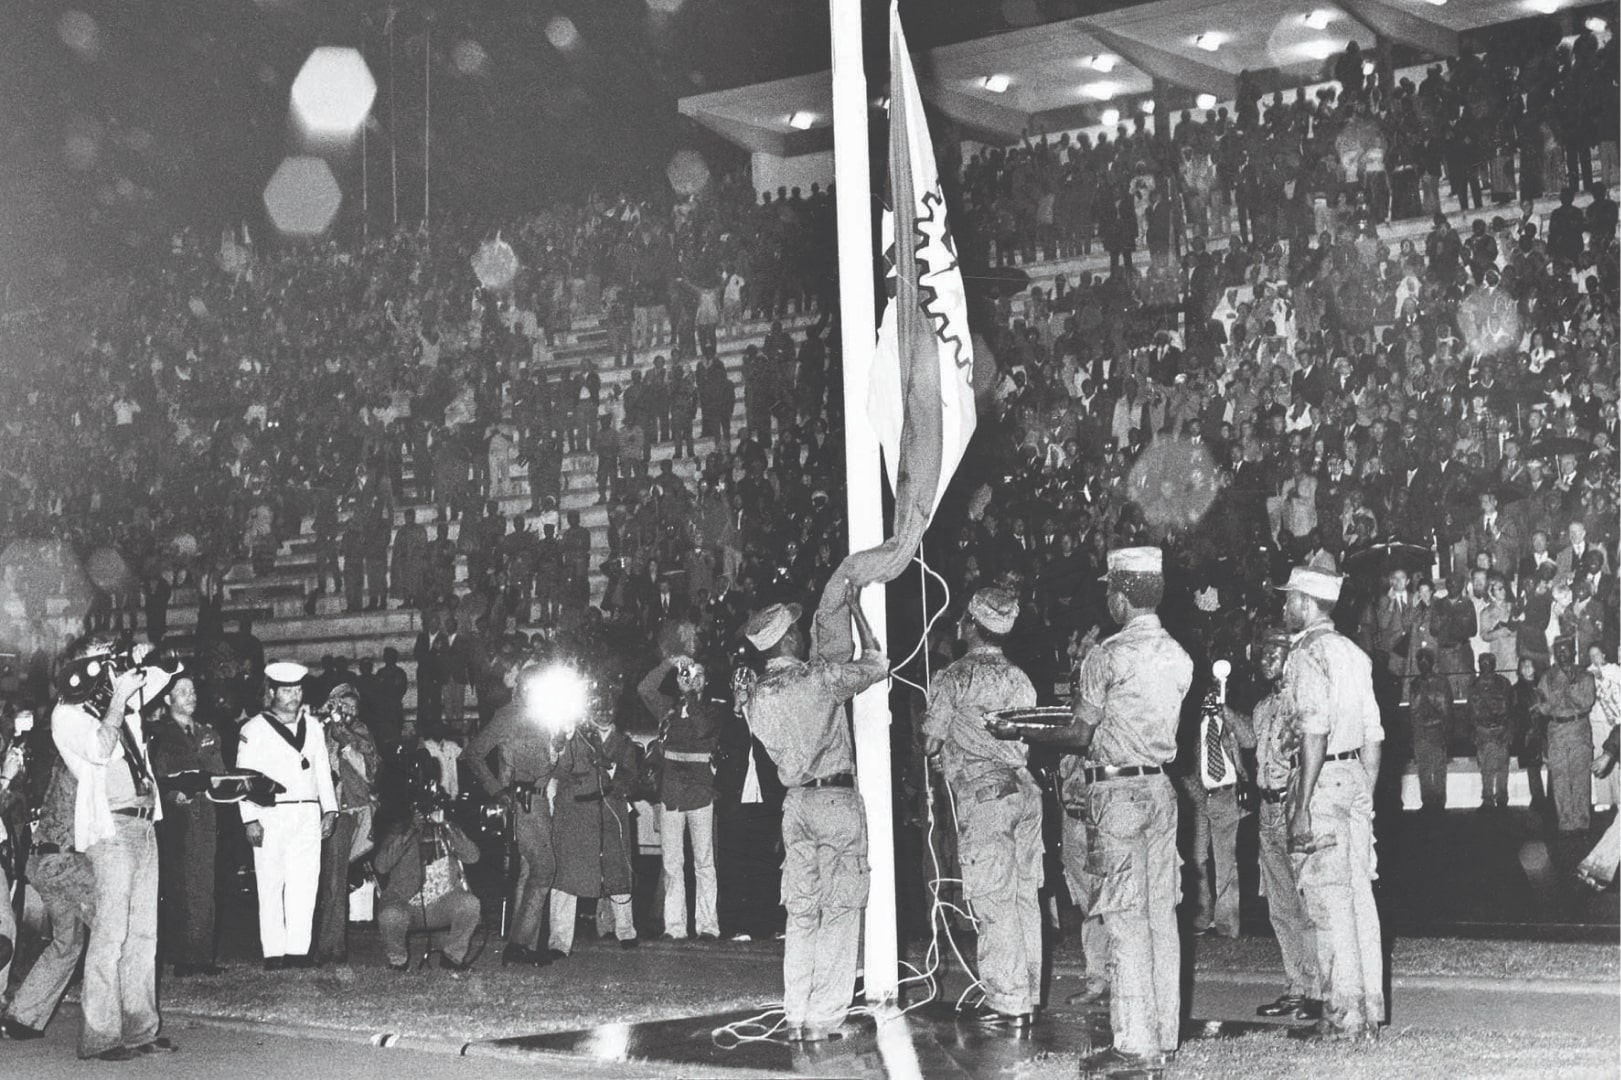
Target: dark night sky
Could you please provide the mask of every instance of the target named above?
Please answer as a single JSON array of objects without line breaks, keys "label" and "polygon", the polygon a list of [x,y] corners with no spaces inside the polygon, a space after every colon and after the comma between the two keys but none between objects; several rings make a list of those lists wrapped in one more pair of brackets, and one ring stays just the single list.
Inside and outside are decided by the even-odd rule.
[{"label": "dark night sky", "polygon": [[[0,14],[0,281],[16,303],[140,256],[180,223],[215,225],[255,218],[263,184],[288,149],[287,88],[310,49],[323,43],[360,46],[380,84],[368,154],[373,221],[385,199],[389,128],[398,132],[402,218],[421,214],[424,20],[432,19],[433,182],[435,205],[493,219],[585,187],[655,177],[674,148],[693,144],[726,165],[727,148],[675,113],[679,96],[822,69],[828,58],[828,8],[814,0],[397,0],[394,114],[389,107],[384,0],[13,0]],[[1080,15],[1075,0],[910,0],[902,9],[915,46],[946,44],[1026,23]],[[585,47],[567,56],[548,43],[545,26],[559,14],[574,21]],[[346,215],[358,213],[359,154],[334,163],[346,185]],[[868,0],[869,54],[881,55],[884,5]],[[464,70],[481,49],[487,63]]]}]

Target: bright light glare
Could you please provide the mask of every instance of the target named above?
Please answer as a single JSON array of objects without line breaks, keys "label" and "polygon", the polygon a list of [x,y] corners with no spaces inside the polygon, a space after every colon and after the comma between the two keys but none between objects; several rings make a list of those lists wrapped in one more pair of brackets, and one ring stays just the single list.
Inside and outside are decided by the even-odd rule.
[{"label": "bright light glare", "polygon": [[982,82],[983,87],[990,92],[999,94],[1006,92],[1010,85],[1009,77],[1004,74],[995,74],[984,78]]},{"label": "bright light glare", "polygon": [[815,125],[815,115],[808,112],[800,111],[792,114],[788,119],[789,126],[799,130],[808,130]]},{"label": "bright light glare", "polygon": [[545,27],[545,33],[552,46],[562,52],[570,52],[578,48],[581,43],[579,32],[571,20],[565,16],[559,15],[551,19]]},{"label": "bright light glare", "polygon": [[1112,99],[1120,89],[1115,82],[1102,81],[1087,84],[1082,87],[1083,92],[1088,96],[1098,100],[1106,101]]},{"label": "bright light glare", "polygon": [[1304,43],[1300,47],[1300,51],[1307,56],[1319,60],[1325,60],[1337,51],[1335,43],[1327,39],[1318,39]]},{"label": "bright light glare", "polygon": [[376,84],[361,54],[356,49],[324,46],[314,50],[301,69],[291,88],[291,110],[307,136],[322,140],[350,140],[356,136],[370,111],[376,92]]},{"label": "bright light glare", "polygon": [[1325,29],[1334,18],[1334,13],[1324,10],[1316,10],[1304,16],[1302,20],[1307,27],[1318,30]]},{"label": "bright light glare", "polygon": [[1216,107],[1217,103],[1217,99],[1215,95],[1210,93],[1202,93],[1197,96],[1196,100],[1196,104],[1199,109],[1207,111]]},{"label": "bright light glare", "polygon": [[1091,65],[1093,69],[1101,73],[1110,73],[1118,63],[1118,57],[1108,54],[1099,54],[1091,57]]},{"label": "bright light glare", "polygon": [[1194,40],[1195,46],[1207,52],[1215,52],[1219,50],[1224,40],[1221,34],[1212,32],[1198,35]]},{"label": "bright light glare", "polygon": [[1584,24],[1586,29],[1597,35],[1601,35],[1607,32],[1608,28],[1607,22],[1602,18],[1594,16],[1587,19]]},{"label": "bright light glare", "polygon": [[1100,118],[1103,125],[1108,126],[1113,126],[1119,123],[1120,119],[1120,113],[1118,109],[1111,108],[1103,111]]},{"label": "bright light glare", "polygon": [[1153,99],[1149,98],[1142,101],[1139,107],[1144,114],[1151,115],[1155,112],[1155,103]]},{"label": "bright light glare", "polygon": [[1551,15],[1555,13],[1559,10],[1560,6],[1559,0],[1529,0],[1527,6],[1534,10],[1546,15]]},{"label": "bright light glare", "polygon": [[289,236],[312,237],[324,233],[336,216],[342,202],[342,192],[327,163],[317,156],[294,156],[284,159],[267,185],[262,196],[267,212],[277,230]]},{"label": "bright light glare", "polygon": [[560,733],[572,730],[585,718],[589,701],[588,682],[577,670],[564,666],[553,666],[525,675],[524,692],[525,710],[530,717],[543,725],[547,730]]}]

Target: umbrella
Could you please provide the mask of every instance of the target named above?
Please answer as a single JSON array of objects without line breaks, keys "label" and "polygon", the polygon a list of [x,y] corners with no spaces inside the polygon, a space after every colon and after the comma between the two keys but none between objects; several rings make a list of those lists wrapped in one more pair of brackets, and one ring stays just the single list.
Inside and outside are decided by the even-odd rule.
[{"label": "umbrella", "polygon": [[1476,491],[1476,495],[1485,494],[1495,495],[1500,505],[1505,506],[1522,500],[1528,497],[1530,493],[1529,488],[1513,482],[1492,479],[1483,482]]},{"label": "umbrella", "polygon": [[1346,572],[1368,572],[1381,573],[1400,568],[1420,568],[1430,566],[1434,560],[1434,551],[1428,547],[1404,541],[1388,541],[1371,545],[1367,548],[1349,554],[1344,561]]},{"label": "umbrella", "polygon": [[1571,455],[1584,456],[1592,452],[1594,448],[1591,442],[1583,439],[1569,436],[1551,436],[1540,440],[1531,446],[1528,453],[1530,457],[1552,458],[1562,455]]}]

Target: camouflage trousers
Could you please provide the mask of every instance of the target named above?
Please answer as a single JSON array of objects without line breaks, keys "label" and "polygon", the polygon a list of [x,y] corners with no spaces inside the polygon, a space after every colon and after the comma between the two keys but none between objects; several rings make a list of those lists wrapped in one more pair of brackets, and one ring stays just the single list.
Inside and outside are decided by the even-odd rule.
[{"label": "camouflage trousers", "polygon": [[1382,934],[1371,885],[1378,873],[1374,848],[1372,787],[1359,761],[1324,763],[1309,805],[1313,835],[1333,839],[1333,843],[1314,852],[1293,857],[1306,912],[1315,925],[1319,965],[1324,990],[1324,1019],[1346,1031],[1379,1025],[1384,1019]]},{"label": "camouflage trousers", "polygon": [[1043,881],[1042,803],[1040,790],[1027,775],[1021,779],[1009,778],[1003,786],[990,785],[965,793],[958,805],[960,858],[966,899],[970,902],[977,925],[977,964],[988,1007],[1012,1015],[1031,1013],[1040,998],[1042,963],[1042,924],[1038,893]]},{"label": "camouflage trousers", "polygon": [[780,895],[787,914],[784,955],[784,1009],[788,1025],[831,1028],[844,1021],[854,989],[862,914],[867,902],[870,874],[867,853],[867,834],[862,799],[852,788],[791,789],[785,798],[782,825],[784,856]]},{"label": "camouflage trousers", "polygon": [[1180,988],[1180,944],[1175,910],[1178,898],[1177,797],[1168,778],[1159,775],[1101,781],[1090,786],[1085,797],[1088,834],[1087,887],[1097,898],[1094,912],[1100,916],[1108,937],[1112,1027],[1115,1047],[1125,1053],[1147,1055],[1176,1050],[1179,1038]]},{"label": "camouflage trousers", "polygon": [[1279,944],[1289,994],[1314,999],[1322,999],[1322,986],[1318,963],[1316,929],[1301,897],[1293,864],[1287,849],[1287,811],[1284,803],[1266,803],[1259,808],[1259,865],[1261,893],[1267,901],[1270,921]]}]

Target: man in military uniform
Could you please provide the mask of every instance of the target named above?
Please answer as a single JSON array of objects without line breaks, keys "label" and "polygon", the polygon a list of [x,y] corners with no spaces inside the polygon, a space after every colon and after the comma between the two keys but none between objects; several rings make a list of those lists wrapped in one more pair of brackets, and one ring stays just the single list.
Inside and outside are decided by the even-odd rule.
[{"label": "man in military uniform", "polygon": [[552,841],[552,815],[545,791],[556,764],[555,738],[534,713],[547,704],[537,698],[537,668],[529,667],[513,673],[513,700],[497,710],[491,722],[471,739],[462,757],[475,779],[489,795],[500,799],[510,814],[519,867],[514,899],[514,911],[502,956],[503,966],[514,964],[546,965],[550,957],[539,941],[556,867]]},{"label": "man in military uniform", "polygon": [[266,665],[265,678],[271,690],[271,706],[242,725],[236,763],[239,768],[256,770],[283,786],[273,805],[264,807],[245,799],[239,805],[247,838],[254,851],[261,943],[266,971],[308,966],[315,905],[319,883],[322,841],[332,834],[339,815],[323,729],[302,702],[302,682],[309,670],[297,663],[279,662]]},{"label": "man in military uniform", "polygon": [[[790,1040],[809,1042],[824,1041],[845,1017],[854,987],[861,920],[870,884],[864,806],[855,786],[853,736],[842,705],[887,676],[887,662],[869,625],[854,602],[854,586],[847,586],[846,595],[837,602],[824,601],[809,662],[798,604],[774,604],[754,613],[745,627],[745,637],[766,659],[765,671],[749,694],[746,713],[750,728],[775,764],[786,791],[782,820],[783,862],[781,896],[788,915],[784,957],[784,1011]],[[853,617],[862,651],[854,661],[836,645],[849,639],[834,629]]]},{"label": "man in military uniform", "polygon": [[1297,720],[1301,734],[1300,766],[1290,801],[1289,841],[1305,908],[1315,926],[1325,1005],[1322,1018],[1314,1025],[1298,1028],[1290,1034],[1315,1039],[1375,1039],[1384,1014],[1381,932],[1372,891],[1376,868],[1373,832],[1373,793],[1379,770],[1383,732],[1373,689],[1371,660],[1360,648],[1336,631],[1329,617],[1340,595],[1341,577],[1318,570],[1296,567],[1285,587],[1285,625],[1294,635],[1279,691],[1285,709]]},{"label": "man in military uniform", "polygon": [[1577,665],[1574,639],[1562,636],[1554,642],[1553,650],[1555,662],[1539,679],[1533,712],[1547,721],[1546,754],[1549,794],[1553,798],[1559,833],[1566,834],[1586,832],[1590,823],[1592,792],[1590,774],[1594,756],[1589,716],[1596,700],[1596,683],[1591,672]]},{"label": "man in military uniform", "polygon": [[1116,549],[1107,554],[1107,607],[1121,631],[1091,649],[1078,672],[1072,724],[1044,740],[1086,755],[1084,801],[1088,857],[1084,887],[1095,900],[1090,914],[1100,916],[1109,941],[1110,1006],[1114,1045],[1082,1060],[1082,1075],[1105,1075],[1163,1067],[1174,1055],[1179,1044],[1180,948],[1175,910],[1178,897],[1177,796],[1164,770],[1177,754],[1176,738],[1182,703],[1192,683],[1192,660],[1164,629],[1156,612],[1164,591],[1162,551],[1152,546]]},{"label": "man in military uniform", "polygon": [[1318,963],[1315,927],[1301,900],[1294,868],[1288,852],[1287,801],[1300,741],[1297,719],[1290,711],[1278,685],[1289,650],[1290,634],[1278,629],[1267,634],[1262,644],[1259,666],[1262,679],[1272,688],[1256,705],[1247,723],[1237,712],[1232,717],[1242,747],[1255,751],[1259,804],[1259,857],[1260,891],[1267,901],[1269,918],[1279,945],[1287,986],[1283,996],[1257,1009],[1257,1015],[1317,1021],[1322,1015],[1322,982]]},{"label": "man in military uniform", "polygon": [[1021,742],[999,739],[986,729],[986,714],[1003,709],[1035,706],[1038,696],[1029,678],[1004,655],[1001,644],[1018,619],[1018,597],[1000,588],[982,588],[971,597],[958,634],[967,646],[966,655],[943,670],[933,681],[924,729],[926,754],[937,762],[955,798],[964,891],[977,923],[977,967],[985,992],[983,1005],[962,1015],[966,1021],[1014,1029],[1029,1028],[1040,995],[1042,964],[1042,923],[1038,897],[1043,878],[1042,805],[1040,789],[1026,768],[1027,747]]},{"label": "man in military uniform", "polygon": [[[664,658],[642,681],[637,691],[650,712],[661,719],[662,763],[658,785],[659,823],[664,879],[664,932],[666,939],[684,940],[688,935],[685,877],[685,847],[689,833],[692,846],[695,890],[694,909],[696,932],[700,939],[719,939],[714,827],[715,779],[714,759],[722,720],[717,707],[703,696],[707,676],[703,665],[685,655]],[[677,695],[665,694],[660,685],[674,669]]]},{"label": "man in military uniform", "polygon": [[[158,829],[161,903],[165,950],[177,976],[218,974],[220,970],[214,963],[215,933],[216,806],[203,794],[190,794],[170,788],[162,790],[165,812]],[[225,771],[218,733],[197,717],[198,692],[194,680],[182,675],[174,680],[168,691],[168,707],[155,724],[150,750],[156,775],[163,776],[193,769],[216,775]]]}]

